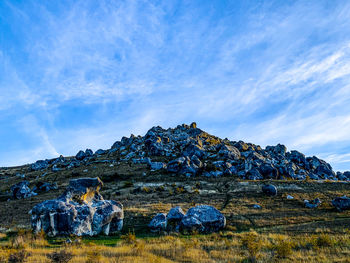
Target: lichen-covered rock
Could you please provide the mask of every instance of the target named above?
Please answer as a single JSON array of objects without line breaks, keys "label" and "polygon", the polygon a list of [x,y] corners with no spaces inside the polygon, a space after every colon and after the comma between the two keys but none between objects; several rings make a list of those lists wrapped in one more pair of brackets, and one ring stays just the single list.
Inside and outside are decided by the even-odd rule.
[{"label": "lichen-covered rock", "polygon": [[166,230],[167,226],[167,215],[164,213],[158,213],[151,221],[148,226],[152,232],[158,232],[164,230]]},{"label": "lichen-covered rock", "polygon": [[332,205],[339,211],[350,210],[350,198],[346,196],[342,196],[344,197],[338,197],[333,200],[332,201]]},{"label": "lichen-covered rock", "polygon": [[122,204],[116,201],[110,200],[104,200],[99,191],[103,184],[99,178],[82,178],[69,181],[69,185],[63,195],[56,199],[52,200],[48,200],[34,206],[30,213],[32,217],[32,227],[35,232],[43,231],[51,236],[62,235],[68,235],[72,234],[77,236],[105,234],[113,233],[121,230],[124,216]]},{"label": "lichen-covered rock", "polygon": [[266,185],[262,186],[262,192],[267,195],[270,196],[276,196],[277,194],[277,190],[276,186],[269,184],[270,185]]},{"label": "lichen-covered rock", "polygon": [[207,205],[200,205],[189,209],[186,214],[181,221],[180,226],[180,230],[190,230],[188,231],[196,230],[202,232],[208,233],[212,232],[216,232],[224,228],[226,224],[226,219],[219,210],[211,206]]}]

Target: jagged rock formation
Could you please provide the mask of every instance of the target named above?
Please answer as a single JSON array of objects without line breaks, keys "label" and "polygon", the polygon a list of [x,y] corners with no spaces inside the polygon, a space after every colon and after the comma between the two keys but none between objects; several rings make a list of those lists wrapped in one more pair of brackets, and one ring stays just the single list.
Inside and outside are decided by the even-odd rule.
[{"label": "jagged rock formation", "polygon": [[[116,161],[148,164],[151,171],[163,170],[169,173],[189,176],[205,176],[209,177],[226,176],[234,176],[242,179],[257,180],[262,179],[325,180],[337,180],[350,181],[350,172],[334,172],[331,165],[315,156],[309,157],[295,150],[288,152],[284,145],[268,146],[264,149],[257,145],[240,141],[231,141],[227,139],[221,139],[198,129],[196,123],[189,125],[180,125],[175,128],[164,129],[158,126],[150,129],[145,136],[136,136],[124,137],[119,141],[115,142],[109,150],[99,150],[94,153],[89,149],[80,152],[73,158],[60,157],[55,159],[39,161],[31,165],[31,170],[50,169],[57,172],[61,169],[70,169],[84,164],[88,165],[97,162],[111,162]],[[161,161],[152,162],[154,158],[161,158]],[[106,160],[101,160],[100,156],[105,156]]]},{"label": "jagged rock formation", "polygon": [[123,207],[121,203],[111,200],[104,200],[99,191],[103,184],[99,178],[83,178],[71,180],[68,187],[62,196],[56,199],[45,201],[37,205],[29,212],[32,216],[32,227],[35,232],[43,231],[51,236],[62,235],[68,235],[73,234],[78,236],[89,235],[97,235],[102,233],[107,235],[121,230],[124,216],[123,211]]},{"label": "jagged rock formation", "polygon": [[151,231],[154,232],[169,230],[170,231],[198,231],[204,233],[216,232],[224,228],[226,224],[226,218],[222,215],[220,211],[213,207],[208,205],[200,205],[189,209],[185,215],[180,207],[175,207],[170,210],[168,214],[162,213],[157,214],[148,225]]}]

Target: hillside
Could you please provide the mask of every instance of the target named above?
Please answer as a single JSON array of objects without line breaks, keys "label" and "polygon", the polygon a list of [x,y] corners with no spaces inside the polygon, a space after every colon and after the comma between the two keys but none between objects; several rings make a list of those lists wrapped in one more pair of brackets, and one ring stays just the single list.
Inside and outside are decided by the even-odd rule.
[{"label": "hillside", "polygon": [[[268,146],[264,149],[257,145],[240,141],[231,141],[211,135],[199,129],[194,122],[190,125],[180,125],[173,129],[164,129],[160,127],[153,127],[143,136],[124,137],[107,150],[99,150],[94,153],[90,150],[81,151],[74,157],[63,157],[47,160],[41,160],[29,165],[0,169],[1,209],[2,218],[0,225],[3,230],[17,226],[29,227],[30,219],[28,212],[34,205],[44,200],[55,198],[64,191],[70,179],[84,177],[100,177],[104,183],[101,193],[108,199],[114,199],[122,202],[125,209],[125,230],[136,229],[147,232],[146,224],[156,212],[163,212],[175,205],[180,205],[185,209],[194,204],[211,204],[221,210],[228,217],[228,227],[243,229],[254,227],[260,228],[278,226],[295,229],[301,223],[308,223],[313,230],[323,225],[332,225],[333,230],[348,220],[348,213],[335,212],[330,203],[333,198],[349,193],[349,173],[335,173],[329,164],[315,157],[307,157],[296,151],[287,151],[286,147],[280,144],[276,146]],[[278,197],[268,198],[261,194],[261,186],[267,181],[274,182],[278,189]],[[28,187],[25,194],[14,197],[10,187],[26,180]],[[322,202],[320,208],[312,210],[304,207],[304,199],[311,200],[319,197]],[[262,209],[253,209],[254,204],[262,205]],[[293,195],[294,200],[286,200],[286,195]]]}]

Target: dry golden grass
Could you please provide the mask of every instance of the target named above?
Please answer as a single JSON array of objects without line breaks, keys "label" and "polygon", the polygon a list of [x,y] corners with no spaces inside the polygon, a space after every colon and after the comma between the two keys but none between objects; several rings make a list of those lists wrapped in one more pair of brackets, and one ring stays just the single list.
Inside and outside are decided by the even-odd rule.
[{"label": "dry golden grass", "polygon": [[[24,250],[29,256],[26,262],[50,262],[49,255],[63,251],[74,256],[70,262],[100,263],[113,262],[203,262],[207,263],[218,262],[342,262],[349,262],[350,256],[350,234],[348,230],[344,230],[344,232],[336,234],[321,232],[308,235],[290,235],[278,233],[260,233],[253,231],[238,233],[228,231],[214,234],[195,236],[164,236],[148,239],[137,238],[133,233],[125,235],[113,246],[100,245],[97,241],[91,240],[86,245],[83,241],[80,245],[50,245],[44,237],[38,237],[30,236],[27,232],[23,232],[18,235],[0,243],[0,262],[7,262],[10,255]],[[23,240],[16,243],[12,240]]]}]

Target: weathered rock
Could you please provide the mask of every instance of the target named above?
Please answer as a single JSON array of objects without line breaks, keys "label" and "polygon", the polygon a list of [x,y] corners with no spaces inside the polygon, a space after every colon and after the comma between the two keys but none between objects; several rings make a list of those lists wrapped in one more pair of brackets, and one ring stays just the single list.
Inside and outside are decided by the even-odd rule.
[{"label": "weathered rock", "polygon": [[164,230],[166,230],[167,226],[167,215],[164,213],[159,213],[152,219],[148,226],[152,232],[158,232]]},{"label": "weathered rock", "polygon": [[94,153],[97,155],[102,155],[106,153],[106,151],[101,149],[99,149]]},{"label": "weathered rock", "polygon": [[49,164],[48,161],[44,160],[39,160],[37,161],[31,165],[31,169],[32,171],[36,171],[48,168]]},{"label": "weathered rock", "polygon": [[12,195],[14,199],[22,199],[29,198],[29,197],[37,195],[37,193],[33,192],[29,187],[29,182],[27,181],[23,181],[14,185],[10,188]]},{"label": "weathered rock", "polygon": [[102,185],[102,181],[98,178],[81,178],[71,180],[64,194],[58,198],[53,200],[48,200],[34,206],[30,213],[32,216],[32,227],[35,232],[42,230],[50,236],[63,235],[69,235],[71,234],[79,236],[90,235],[90,236],[102,233],[107,235],[121,230],[124,216],[123,211],[123,206],[118,202],[111,200],[103,200],[103,197],[99,194],[99,190]]},{"label": "weathered rock", "polygon": [[85,152],[81,150],[76,154],[75,158],[80,161],[84,159],[86,156]]},{"label": "weathered rock", "polygon": [[332,201],[332,205],[339,211],[350,210],[350,198],[346,196],[342,196],[344,197],[338,197],[333,200]]},{"label": "weathered rock", "polygon": [[181,207],[177,206],[178,207],[174,207],[170,209],[167,215],[167,220],[170,221],[178,221],[182,220],[182,219],[185,215],[185,214]]},{"label": "weathered rock", "polygon": [[150,165],[151,170],[157,170],[164,169],[166,168],[166,164],[162,162],[151,162]]},{"label": "weathered rock", "polygon": [[278,170],[270,164],[265,163],[267,164],[263,164],[259,167],[259,171],[262,176],[267,179],[276,179],[278,176]]},{"label": "weathered rock", "polygon": [[226,224],[226,218],[215,208],[211,206],[205,205],[200,205],[189,209],[188,211],[181,221],[180,226],[180,230],[190,230],[188,231],[196,230],[207,233],[216,232],[224,228]]},{"label": "weathered rock", "polygon": [[277,194],[277,190],[276,186],[269,184],[270,185],[266,185],[262,186],[262,192],[267,195],[270,196],[276,196]]},{"label": "weathered rock", "polygon": [[304,200],[304,204],[306,208],[311,208],[309,209],[316,208],[321,204],[321,200],[318,198],[315,199],[310,201],[308,200]]}]

